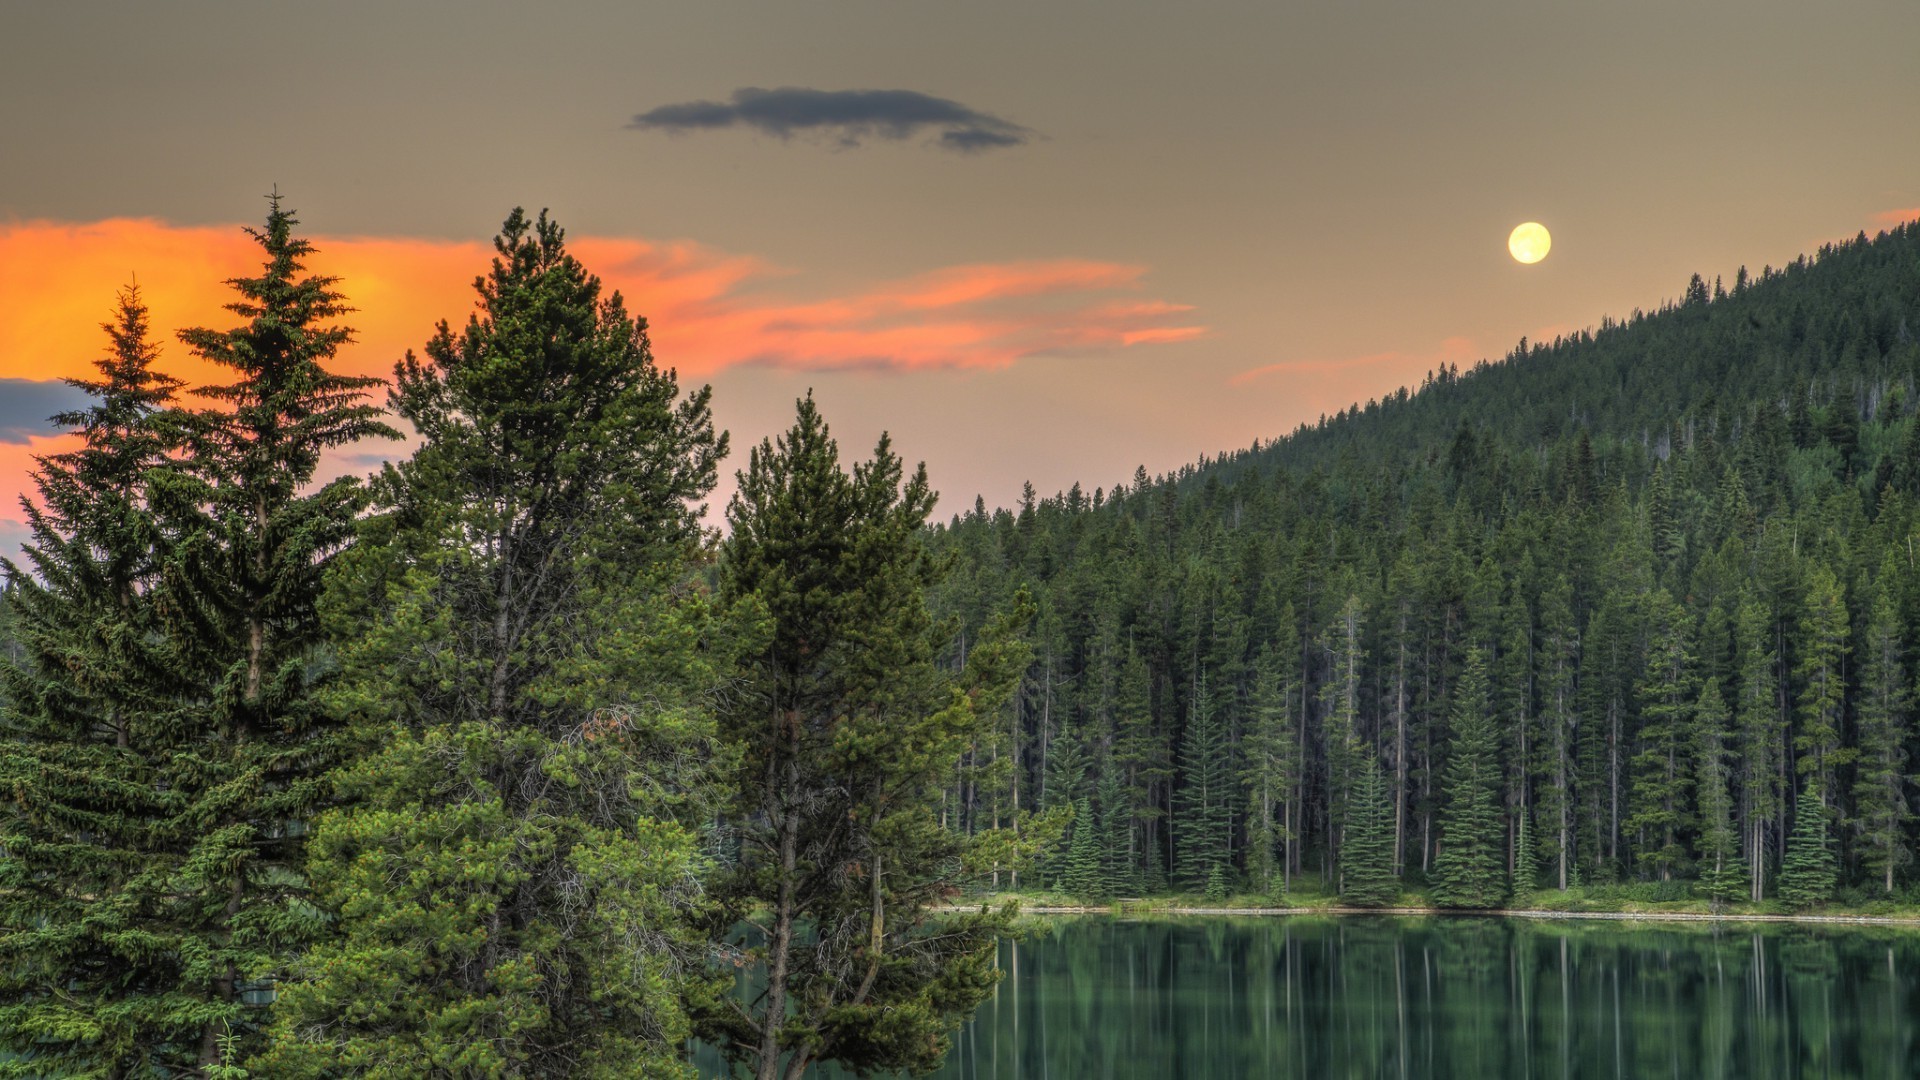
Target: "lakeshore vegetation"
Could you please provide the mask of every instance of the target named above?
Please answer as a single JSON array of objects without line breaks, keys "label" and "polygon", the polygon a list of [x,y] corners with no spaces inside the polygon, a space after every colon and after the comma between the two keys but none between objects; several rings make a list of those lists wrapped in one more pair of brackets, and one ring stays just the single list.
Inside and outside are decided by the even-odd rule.
[{"label": "lakeshore vegetation", "polygon": [[[433,323],[387,383],[335,374],[351,285],[305,271],[311,250],[276,197],[258,240],[261,272],[232,281],[234,328],[185,331],[179,345],[232,374],[226,384],[192,388],[169,376],[137,290],[122,294],[85,408],[55,418],[82,446],[40,461],[24,566],[9,563],[0,613],[0,1077],[689,1076],[692,1040],[746,1076],[795,1079],[826,1063],[863,1073],[938,1068],[952,1032],[992,991],[1014,907],[977,896],[1037,888],[1077,897],[1285,895],[1380,907],[1412,894],[1462,909],[1643,900],[1806,908],[1910,903],[1915,885],[1913,649],[1920,636],[1920,339],[1920,226],[1863,238],[1726,286],[1694,279],[1678,303],[1386,396],[1279,439],[1161,476],[932,520],[935,490],[886,440],[847,464],[818,406],[803,398],[789,430],[750,449],[721,532],[701,523],[729,446],[709,397],[654,360],[645,325],[580,264],[547,216],[509,215],[467,320]],[[396,457],[368,480],[323,476],[323,454],[356,445]]]}]

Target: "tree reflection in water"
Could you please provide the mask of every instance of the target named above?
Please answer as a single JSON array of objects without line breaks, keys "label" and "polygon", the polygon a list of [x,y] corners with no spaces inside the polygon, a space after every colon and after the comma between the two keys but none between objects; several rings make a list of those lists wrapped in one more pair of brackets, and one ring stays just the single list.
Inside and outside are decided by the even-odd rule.
[{"label": "tree reflection in water", "polygon": [[1694,1078],[1901,1077],[1920,1074],[1920,1022],[1913,1014],[1920,963],[1920,931],[1738,925],[1660,926],[1474,918],[1344,918],[1142,921],[1059,919],[1048,933],[1001,947],[1005,981],[964,1032],[939,1076],[959,1080],[1074,1080],[1099,1077],[1210,1080],[1228,1077],[1370,1078]]}]

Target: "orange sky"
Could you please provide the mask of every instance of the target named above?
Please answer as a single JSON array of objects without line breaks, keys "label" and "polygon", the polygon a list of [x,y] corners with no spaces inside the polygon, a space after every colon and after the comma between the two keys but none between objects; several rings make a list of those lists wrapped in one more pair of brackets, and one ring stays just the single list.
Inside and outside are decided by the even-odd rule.
[{"label": "orange sky", "polygon": [[[584,236],[569,238],[570,249],[653,324],[656,357],[692,382],[744,363],[807,370],[873,367],[899,370],[1004,368],[1027,356],[1184,341],[1204,334],[1189,305],[1144,296],[1142,266],[1081,259],[1055,259],[945,267],[828,297],[795,298],[780,289],[791,275],[754,256],[730,254],[692,243]],[[0,226],[0,378],[49,379],[87,375],[105,343],[99,324],[110,315],[117,288],[137,279],[163,351],[163,366],[195,385],[223,379],[174,341],[175,331],[191,325],[229,326],[227,278],[258,271],[259,249],[239,226],[178,226],[151,219],[111,219],[84,223],[37,221]],[[473,307],[472,279],[486,269],[492,248],[483,241],[319,236],[310,271],[337,275],[352,306],[357,339],[338,359],[342,372],[386,376],[398,358],[425,340],[437,319],[461,320]],[[30,445],[0,442],[0,520],[12,517],[34,456],[60,444],[38,438]]]}]

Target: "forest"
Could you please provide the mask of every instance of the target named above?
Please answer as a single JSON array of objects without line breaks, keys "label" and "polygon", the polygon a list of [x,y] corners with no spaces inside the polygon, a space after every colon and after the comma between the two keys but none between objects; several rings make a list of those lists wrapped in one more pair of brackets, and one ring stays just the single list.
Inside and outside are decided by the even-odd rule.
[{"label": "forest", "polygon": [[[730,447],[709,395],[654,360],[647,326],[576,259],[547,215],[507,217],[464,320],[422,312],[423,344],[384,379],[337,374],[353,284],[306,271],[313,250],[276,196],[257,241],[260,272],[231,280],[233,327],[184,330],[176,344],[231,376],[213,387],[175,379],[137,288],[122,291],[83,408],[54,418],[77,448],[40,458],[26,547],[0,595],[0,1077],[687,1077],[696,1040],[740,1075],[795,1080],[825,1062],[862,1074],[937,1068],[957,1027],[992,993],[1017,894],[1042,889],[1079,898],[1331,894],[1344,904],[1496,908],[1595,884],[1788,910],[1911,897],[1920,517],[1920,225],[1829,246],[1783,269],[1688,285],[1678,302],[1388,394],[1280,438],[1159,476],[935,518],[936,486],[882,438],[867,457],[843,453],[810,396],[785,432],[747,448],[721,529],[703,518]],[[337,474],[328,455],[351,447],[391,457],[371,478]]]},{"label": "forest", "polygon": [[1426,380],[1252,448],[1114,486],[955,514],[932,538],[955,568],[937,590],[937,609],[960,620],[950,663],[1011,594],[1033,599],[1032,660],[1000,732],[971,750],[947,786],[946,813],[954,828],[993,827],[1027,808],[1075,807],[1070,837],[1025,881],[1086,896],[1283,894],[1305,880],[1357,903],[1388,904],[1404,883],[1447,905],[1493,907],[1538,889],[1644,882],[1643,896],[1815,904],[1843,893],[1857,902],[1913,891],[1913,645],[1920,630],[1920,575],[1913,544],[1920,487],[1920,231],[1909,226],[1724,283],[1693,277],[1679,301],[1549,343],[1522,343],[1501,361],[1431,372]]}]

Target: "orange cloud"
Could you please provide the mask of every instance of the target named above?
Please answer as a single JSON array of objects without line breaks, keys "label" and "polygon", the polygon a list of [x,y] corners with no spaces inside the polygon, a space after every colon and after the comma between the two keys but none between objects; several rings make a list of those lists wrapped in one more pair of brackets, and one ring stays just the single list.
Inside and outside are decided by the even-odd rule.
[{"label": "orange cloud", "polygon": [[[1190,306],[1141,297],[1145,267],[1091,260],[1059,259],[946,267],[834,297],[792,297],[768,289],[768,281],[795,276],[754,256],[725,253],[694,243],[575,235],[568,246],[609,287],[623,292],[629,311],[648,317],[657,359],[695,380],[734,365],[758,364],[807,369],[997,369],[1032,356],[1091,352],[1190,340],[1207,332],[1188,318]],[[192,358],[174,337],[185,326],[233,326],[227,279],[259,272],[259,248],[238,226],[179,226],[152,219],[114,219],[83,223],[31,221],[0,224],[0,378],[50,379],[88,375],[106,343],[99,324],[110,316],[116,290],[136,278],[150,310],[164,368],[196,385],[225,381],[228,374]],[[342,372],[386,377],[406,350],[419,348],[441,318],[460,325],[474,308],[473,278],[485,272],[493,253],[490,242],[317,234],[309,271],[334,275],[355,311],[347,320],[357,334],[335,363]],[[0,546],[17,533],[16,494],[27,489],[32,453],[48,451],[37,443],[0,447]]]},{"label": "orange cloud", "polygon": [[[1069,259],[949,267],[871,287],[849,296],[795,300],[745,289],[781,273],[759,258],[723,253],[697,244],[588,236],[569,242],[576,255],[651,323],[658,359],[696,378],[744,362],[804,368],[1000,368],[1032,355],[1188,340],[1206,329],[1178,322],[1191,308],[1162,301],[1114,299],[1114,294],[1140,291],[1145,267]],[[173,332],[188,325],[228,326],[226,278],[258,271],[257,247],[238,227],[182,227],[146,218],[85,223],[29,222],[0,227],[0,377],[51,378],[83,374],[102,346],[97,324],[109,314],[115,289],[138,277],[171,370],[194,382],[219,379],[172,344]],[[472,279],[484,271],[493,252],[486,242],[318,235],[311,270],[338,276],[355,313],[356,343],[343,351],[339,367],[350,372],[385,375],[404,352],[425,340],[440,317],[460,324],[473,306]]]},{"label": "orange cloud", "polygon": [[[1468,363],[1474,359],[1475,348],[1471,339],[1456,336],[1444,339],[1437,350],[1424,354],[1399,351],[1389,351],[1354,357],[1326,359],[1307,359],[1270,364],[1236,374],[1227,381],[1230,386],[1242,386],[1272,374],[1287,373],[1339,373],[1385,366],[1417,376],[1443,363]],[[1369,375],[1369,382],[1377,391],[1379,384],[1376,377]]]},{"label": "orange cloud", "polygon": [[1891,209],[1874,214],[1872,218],[1873,223],[1883,230],[1890,230],[1910,222],[1920,220],[1920,206],[1902,209]]}]

